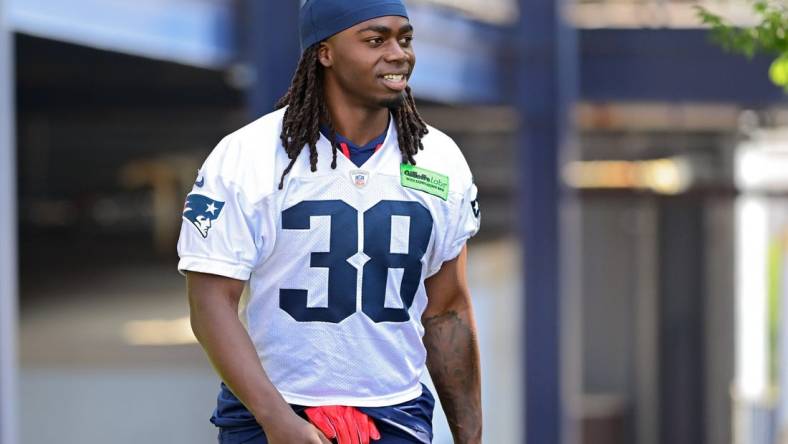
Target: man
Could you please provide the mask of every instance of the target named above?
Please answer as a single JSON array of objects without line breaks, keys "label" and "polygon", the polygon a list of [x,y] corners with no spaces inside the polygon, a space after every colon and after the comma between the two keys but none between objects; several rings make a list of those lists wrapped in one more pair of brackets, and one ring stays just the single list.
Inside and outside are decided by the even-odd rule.
[{"label": "man", "polygon": [[[481,443],[480,374],[476,331],[466,280],[466,240],[478,231],[479,215],[471,172],[453,140],[422,121],[407,83],[414,67],[413,30],[401,0],[308,0],[301,10],[300,29],[303,54],[291,86],[274,111],[223,139],[205,161],[186,203],[179,245],[179,270],[186,273],[193,331],[223,381],[212,422],[220,428],[219,443],[327,443],[334,438],[340,443],[427,443],[432,440],[432,394],[419,382],[426,365],[436,386],[456,443]],[[239,302],[248,281],[249,298]]]}]

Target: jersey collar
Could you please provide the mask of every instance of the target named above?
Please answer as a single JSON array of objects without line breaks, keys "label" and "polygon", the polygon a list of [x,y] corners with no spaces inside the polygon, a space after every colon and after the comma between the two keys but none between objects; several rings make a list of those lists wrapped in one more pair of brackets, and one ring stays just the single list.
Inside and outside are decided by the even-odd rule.
[{"label": "jersey collar", "polygon": [[[360,166],[356,166],[351,160],[343,155],[337,156],[337,168],[341,168],[347,170],[363,169],[368,171],[377,170],[386,156],[388,151],[394,150],[399,152],[398,143],[398,135],[393,115],[389,114],[389,123],[387,131],[381,145],[380,149],[364,163]],[[327,136],[321,131],[320,137],[318,141],[318,147],[322,152],[326,152],[329,157],[332,152],[331,144]],[[320,153],[321,159],[324,154]]]}]

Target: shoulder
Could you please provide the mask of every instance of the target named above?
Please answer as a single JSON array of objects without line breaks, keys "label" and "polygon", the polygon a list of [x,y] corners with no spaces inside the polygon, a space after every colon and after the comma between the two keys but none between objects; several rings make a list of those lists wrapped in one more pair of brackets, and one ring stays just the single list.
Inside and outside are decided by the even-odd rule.
[{"label": "shoulder", "polygon": [[258,147],[269,148],[274,148],[279,145],[280,135],[286,107],[267,114],[259,118],[230,134],[225,137],[235,143],[238,147],[242,149],[251,145]]},{"label": "shoulder", "polygon": [[203,167],[204,173],[217,176],[226,186],[240,188],[250,197],[262,198],[273,191],[274,178],[277,152],[281,149],[280,135],[282,118],[284,114],[284,108],[266,115],[227,135],[220,141],[208,156]]},{"label": "shoulder", "polygon": [[452,138],[435,127],[428,125],[428,133],[421,139],[425,149],[415,156],[417,166],[437,171],[450,177],[450,190],[462,194],[473,182],[472,173],[460,148]]}]

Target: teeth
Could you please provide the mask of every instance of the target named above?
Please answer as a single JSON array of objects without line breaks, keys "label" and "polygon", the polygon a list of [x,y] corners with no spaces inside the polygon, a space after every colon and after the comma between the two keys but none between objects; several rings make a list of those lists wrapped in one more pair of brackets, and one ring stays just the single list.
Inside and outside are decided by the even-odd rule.
[{"label": "teeth", "polygon": [[388,74],[383,77],[387,80],[395,81],[399,81],[403,80],[404,76],[405,75],[399,74]]}]

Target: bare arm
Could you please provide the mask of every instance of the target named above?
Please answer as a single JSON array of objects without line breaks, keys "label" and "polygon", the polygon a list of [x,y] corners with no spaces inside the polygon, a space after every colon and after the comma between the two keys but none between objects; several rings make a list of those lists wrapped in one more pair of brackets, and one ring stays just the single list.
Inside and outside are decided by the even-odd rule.
[{"label": "bare arm", "polygon": [[263,427],[271,443],[329,443],[327,439],[310,424],[296,415],[266,375],[250,337],[244,328],[238,316],[238,305],[244,286],[243,281],[214,275],[188,272],[187,280],[192,330],[208,356],[211,363],[225,383],[254,416],[259,424]]},{"label": "bare arm", "polygon": [[425,282],[429,302],[422,317],[423,324],[425,329],[424,342],[427,352],[427,366],[436,388],[454,438],[454,442],[458,444],[481,443],[482,427],[480,368],[477,332],[466,277],[467,250],[465,246],[457,259],[444,263],[440,271]]}]

